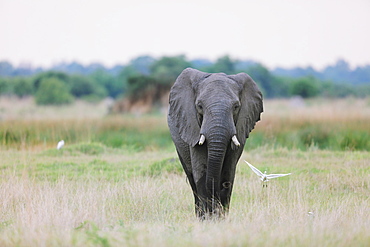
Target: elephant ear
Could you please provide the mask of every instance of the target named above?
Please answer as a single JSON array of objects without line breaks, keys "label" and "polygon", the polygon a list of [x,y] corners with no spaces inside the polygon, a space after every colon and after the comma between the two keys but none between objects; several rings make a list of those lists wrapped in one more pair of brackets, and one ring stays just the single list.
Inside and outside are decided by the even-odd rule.
[{"label": "elephant ear", "polygon": [[254,129],[256,122],[260,120],[260,115],[263,111],[262,93],[258,88],[257,84],[253,81],[251,77],[245,73],[238,73],[240,74],[228,76],[235,81],[240,85],[242,89],[240,97],[241,104],[241,108],[238,116],[236,126],[238,139],[244,146],[245,140],[249,137],[249,133]]},{"label": "elephant ear", "polygon": [[171,118],[171,122],[176,125],[176,130],[178,128],[179,134],[184,141],[190,145],[194,146],[198,143],[200,136],[200,127],[198,123],[197,116],[197,112],[195,106],[195,98],[194,86],[208,76],[209,74],[191,68],[187,68],[179,75],[171,89],[169,97],[169,118]]}]

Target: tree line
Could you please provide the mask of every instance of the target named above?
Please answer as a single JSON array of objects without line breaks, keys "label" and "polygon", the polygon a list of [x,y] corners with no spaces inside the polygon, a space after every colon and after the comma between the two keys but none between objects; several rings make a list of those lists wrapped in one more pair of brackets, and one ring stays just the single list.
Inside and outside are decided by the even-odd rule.
[{"label": "tree line", "polygon": [[229,56],[222,56],[213,62],[206,59],[187,60],[183,55],[169,57],[165,56],[157,59],[150,56],[140,56],[132,60],[127,65],[117,65],[111,68],[107,68],[100,64],[92,64],[88,66],[84,66],[78,63],[62,64],[57,65],[50,69],[20,67],[16,68],[6,61],[0,62],[0,95],[15,95],[19,97],[34,96],[37,104],[64,104],[72,102],[75,98],[79,98],[94,101],[107,97],[128,99],[132,101],[145,97],[151,97],[153,105],[162,96],[168,92],[176,78],[184,68],[191,67],[210,73],[221,72],[228,74],[235,74],[241,72],[247,73],[254,79],[261,89],[265,98],[278,98],[289,97],[298,95],[305,98],[322,96],[327,97],[366,97],[370,95],[370,66],[358,67],[352,70],[344,60],[339,60],[335,65],[329,66],[321,71],[316,71],[312,67],[288,69],[279,68],[272,70],[257,62],[248,60],[239,60],[233,59]]}]

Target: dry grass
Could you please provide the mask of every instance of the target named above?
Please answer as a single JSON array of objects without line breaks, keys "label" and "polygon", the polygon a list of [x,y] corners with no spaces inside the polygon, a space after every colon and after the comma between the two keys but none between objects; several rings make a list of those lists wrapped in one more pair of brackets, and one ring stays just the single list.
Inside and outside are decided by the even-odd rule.
[{"label": "dry grass", "polygon": [[[68,156],[46,157],[39,153],[23,151],[2,152],[3,162],[0,188],[1,206],[1,232],[0,245],[5,246],[192,246],[366,246],[370,239],[370,208],[370,183],[370,156],[368,152],[336,152],[313,150],[307,152],[265,149],[261,148],[244,154],[239,164],[230,213],[227,219],[219,221],[200,222],[195,219],[193,211],[193,199],[184,175],[165,172],[158,176],[147,176],[138,172],[128,176],[125,172],[129,165],[136,167],[139,171],[164,158],[175,157],[175,152],[166,152],[138,153],[134,155],[107,153],[96,156]],[[121,155],[123,161],[122,166],[116,168],[121,175],[114,179],[105,178],[103,171],[84,176],[76,176],[72,179],[67,176],[68,168],[59,171],[55,180],[46,179],[38,175],[37,167],[54,162],[58,159],[65,164],[77,165],[97,159],[107,161],[106,166],[115,165]],[[291,176],[271,181],[267,188],[263,188],[257,178],[244,163],[243,159],[248,160],[258,167],[273,172],[293,172]],[[307,212],[314,212],[311,216]]]},{"label": "dry grass", "polygon": [[[165,114],[158,114],[147,116],[121,115],[107,115],[106,103],[94,104],[78,101],[69,106],[57,106],[39,107],[35,106],[31,98],[21,100],[0,98],[0,146],[22,149],[27,148],[40,149],[55,146],[58,141],[64,139],[68,144],[84,142],[99,142],[111,147],[132,147],[142,149],[160,149],[173,145],[168,131]],[[264,101],[265,109],[261,120],[257,125],[247,143],[247,148],[251,149],[260,146],[269,145],[273,147],[286,147],[304,150],[313,145],[321,149],[342,150],[368,150],[370,146],[370,134],[368,127],[370,123],[370,99],[352,99],[330,100],[319,99],[302,101],[292,100],[268,100]],[[141,142],[142,146],[137,147],[138,141],[146,139],[152,142]]]},{"label": "dry grass", "polygon": [[364,128],[368,129],[368,124],[370,121],[370,99],[334,99],[330,100],[326,99],[312,100],[307,100],[305,101],[297,99],[285,100],[266,100],[264,103],[264,112],[262,115],[262,121],[255,127],[259,130],[268,130],[278,132],[284,130],[288,130],[293,127],[298,128],[308,124],[325,125],[329,126],[333,125],[337,126],[338,124],[342,127],[346,127],[355,125],[359,128]]},{"label": "dry grass", "polygon": [[109,100],[105,100],[98,103],[90,103],[80,100],[76,100],[73,104],[69,105],[55,106],[40,106],[36,105],[32,97],[28,97],[20,99],[16,97],[0,97],[0,120],[39,120],[52,119],[56,120],[65,119],[75,119],[98,118],[102,117],[108,113],[110,103]]},{"label": "dry grass", "polygon": [[[294,98],[289,100],[285,99],[264,100],[264,106],[263,121],[256,126],[265,126],[265,119],[270,120],[278,118],[296,122],[338,122],[336,121],[345,122],[352,121],[358,119],[370,119],[370,98],[360,99],[349,98],[347,99],[325,99],[303,100]],[[103,117],[108,114],[108,108],[111,104],[110,100],[105,100],[99,103],[90,103],[78,100],[73,105],[57,106],[37,106],[32,97],[21,99],[13,97],[0,97],[0,120],[18,120],[73,119],[94,119]]]},{"label": "dry grass", "polygon": [[[313,144],[306,151],[263,145],[245,152],[238,166],[230,213],[225,220],[200,222],[194,217],[193,196],[179,165],[174,147],[145,149],[116,149],[93,143],[82,144],[82,141],[91,141],[98,130],[116,135],[122,125],[131,130],[153,132],[158,125],[167,125],[163,116],[141,118],[113,116],[105,119],[106,109],[101,105],[93,105],[80,102],[72,106],[56,107],[38,107],[26,104],[28,99],[18,104],[12,101],[0,99],[1,130],[13,130],[15,147],[0,143],[0,246],[216,246],[367,246],[370,241],[370,151],[340,151],[320,150]],[[306,125],[334,126],[339,129],[368,131],[370,120],[370,105],[368,100],[357,100],[348,99],[336,101],[307,101],[303,104],[285,100],[266,101],[264,114],[252,136],[265,131],[268,135],[302,128]],[[274,173],[292,172],[292,175],[271,181],[265,189],[243,160],[248,161],[262,170]],[[56,141],[66,136],[70,140],[62,150],[55,150]],[[49,132],[50,142],[43,143],[42,132]],[[142,141],[149,142],[154,135]],[[131,137],[133,141],[143,136]],[[25,141],[33,135],[33,141]]]}]

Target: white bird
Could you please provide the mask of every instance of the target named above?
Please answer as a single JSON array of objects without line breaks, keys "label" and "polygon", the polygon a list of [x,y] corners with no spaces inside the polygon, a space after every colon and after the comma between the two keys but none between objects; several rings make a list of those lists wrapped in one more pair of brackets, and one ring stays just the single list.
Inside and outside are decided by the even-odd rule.
[{"label": "white bird", "polygon": [[[255,174],[256,173],[259,177],[260,175],[260,179],[262,182],[266,182],[270,180],[269,179],[281,177],[289,175],[291,175],[291,173],[285,174],[266,174],[266,171],[263,173],[255,167],[246,161],[245,161]],[[267,188],[267,185],[266,186]]]},{"label": "white bird", "polygon": [[307,216],[312,217],[314,217],[315,216],[313,212],[309,211],[307,214]]},{"label": "white bird", "polygon": [[64,146],[65,143],[64,140],[62,140],[58,142],[57,147],[58,151],[60,149]]}]

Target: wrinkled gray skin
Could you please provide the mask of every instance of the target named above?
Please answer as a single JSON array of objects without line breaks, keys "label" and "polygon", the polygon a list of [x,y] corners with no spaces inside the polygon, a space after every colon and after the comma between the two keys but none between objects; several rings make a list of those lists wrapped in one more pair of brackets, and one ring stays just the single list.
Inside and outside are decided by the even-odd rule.
[{"label": "wrinkled gray skin", "polygon": [[[168,124],[177,152],[194,194],[196,215],[202,219],[219,217],[228,212],[231,194],[234,183],[235,172],[237,163],[242,153],[245,142],[263,110],[262,95],[254,81],[246,73],[240,73],[236,75],[228,75],[221,73],[205,73],[188,67],[179,76],[171,89],[169,100]],[[238,146],[231,140],[235,134],[241,146]],[[205,136],[205,142],[201,146],[199,142],[201,134]]]}]

